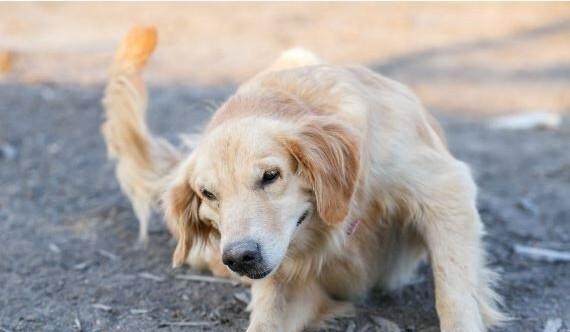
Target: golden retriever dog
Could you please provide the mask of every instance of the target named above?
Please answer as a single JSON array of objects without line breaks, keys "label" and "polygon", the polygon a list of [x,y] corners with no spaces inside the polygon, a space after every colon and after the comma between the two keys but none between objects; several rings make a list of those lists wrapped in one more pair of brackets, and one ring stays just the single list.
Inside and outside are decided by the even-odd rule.
[{"label": "golden retriever dog", "polygon": [[450,155],[441,127],[408,88],[363,67],[323,64],[309,52],[298,50],[287,52],[270,67],[244,84],[218,109],[205,129],[196,148],[191,151],[179,150],[151,134],[145,124],[146,93],[140,73],[156,42],[155,29],[139,27],[132,30],[119,48],[105,96],[106,120],[103,129],[110,155],[117,159],[117,175],[122,188],[131,200],[141,224],[141,240],[146,239],[146,226],[151,209],[160,202],[169,228],[178,241],[173,257],[175,268],[187,262],[199,268],[205,267],[222,276],[238,275],[252,286],[251,314],[248,331],[299,331],[342,312],[351,301],[362,297],[374,286],[392,290],[405,285],[422,259],[429,256],[435,283],[436,307],[442,332],[482,332],[504,320],[497,304],[499,298],[492,288],[494,274],[485,266],[485,253],[481,238],[484,232],[476,206],[476,187],[468,166]]}]

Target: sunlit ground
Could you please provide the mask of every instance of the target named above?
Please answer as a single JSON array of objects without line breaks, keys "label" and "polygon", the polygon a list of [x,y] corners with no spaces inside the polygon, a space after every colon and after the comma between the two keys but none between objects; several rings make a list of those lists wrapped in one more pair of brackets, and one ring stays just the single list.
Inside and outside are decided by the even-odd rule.
[{"label": "sunlit ground", "polygon": [[296,46],[307,47],[329,62],[364,64],[411,86],[430,107],[444,112],[474,114],[508,113],[532,110],[562,111],[570,109],[570,4],[451,4],[435,6],[431,4],[231,4],[78,4],[48,3],[44,4],[0,4],[0,52],[13,54],[12,67],[5,76],[8,80],[26,82],[79,82],[87,84],[104,82],[114,47],[132,24],[153,24],[159,28],[160,44],[149,71],[150,82],[157,84],[177,83],[196,85],[218,85],[243,81],[263,68],[285,49]]}]

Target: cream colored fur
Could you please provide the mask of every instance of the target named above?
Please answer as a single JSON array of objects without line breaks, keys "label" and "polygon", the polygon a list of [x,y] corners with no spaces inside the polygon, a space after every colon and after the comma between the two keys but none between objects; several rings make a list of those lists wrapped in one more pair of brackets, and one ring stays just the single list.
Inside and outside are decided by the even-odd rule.
[{"label": "cream colored fur", "polygon": [[[431,261],[436,289],[436,305],[442,332],[481,332],[501,322],[504,317],[497,307],[498,297],[492,289],[494,275],[485,265],[485,253],[481,241],[484,231],[475,205],[476,189],[468,166],[454,158],[448,151],[442,131],[436,121],[406,87],[362,67],[316,64],[317,58],[298,51],[287,53],[271,67],[243,85],[215,114],[195,150],[183,156],[149,134],[142,120],[144,112],[143,94],[131,92],[140,80],[138,71],[114,74],[106,94],[108,120],[104,131],[110,150],[119,161],[117,175],[134,206],[147,206],[156,199],[158,189],[163,190],[163,206],[170,228],[179,240],[174,256],[175,267],[185,262],[190,252],[200,255],[197,244],[205,244],[207,254],[201,259],[194,257],[194,262],[209,266],[215,274],[229,276],[220,260],[220,248],[235,240],[253,238],[260,243],[271,271],[268,276],[252,281],[251,317],[248,331],[300,331],[344,310],[348,302],[363,296],[376,285],[392,290],[401,287],[412,276],[419,261],[427,255]],[[271,186],[260,188],[256,181],[267,168],[279,168],[282,176]],[[296,227],[298,216],[306,210],[310,212],[306,221]],[[205,198],[204,187],[215,194],[215,199]],[[348,233],[355,220],[360,222],[354,233]]]},{"label": "cream colored fur", "polygon": [[148,225],[152,210],[156,206],[167,175],[178,162],[182,155],[165,140],[152,136],[147,127],[145,119],[147,102],[146,88],[139,73],[154,49],[156,42],[156,33],[154,28],[144,28],[140,27],[131,31],[117,52],[114,64],[111,70],[111,77],[106,89],[103,103],[105,110],[106,120],[101,129],[105,139],[109,156],[117,161],[116,174],[122,190],[129,198],[140,224],[139,233],[139,243],[144,245],[148,238]]}]

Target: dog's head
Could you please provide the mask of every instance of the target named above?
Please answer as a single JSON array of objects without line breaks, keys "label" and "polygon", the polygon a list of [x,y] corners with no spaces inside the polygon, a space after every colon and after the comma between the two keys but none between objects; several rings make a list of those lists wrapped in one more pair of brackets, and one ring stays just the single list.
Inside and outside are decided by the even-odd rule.
[{"label": "dog's head", "polygon": [[167,219],[175,220],[179,226],[180,234],[174,256],[174,265],[178,266],[184,263],[191,247],[196,240],[207,241],[213,237],[219,237],[223,262],[232,270],[253,279],[263,278],[276,270],[302,230],[305,223],[340,224],[347,215],[357,179],[359,164],[359,150],[356,135],[339,122],[331,120],[328,116],[315,115],[292,124],[270,119],[247,118],[220,125],[206,134],[199,146],[181,167],[177,177],[165,194],[164,201]]}]

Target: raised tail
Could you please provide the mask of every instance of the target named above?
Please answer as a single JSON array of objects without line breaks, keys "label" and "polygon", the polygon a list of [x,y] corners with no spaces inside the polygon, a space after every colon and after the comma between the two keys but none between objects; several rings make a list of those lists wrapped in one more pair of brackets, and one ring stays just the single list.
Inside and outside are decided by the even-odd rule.
[{"label": "raised tail", "polygon": [[147,94],[145,84],[141,75],[141,71],[155,48],[157,40],[156,28],[150,27],[135,27],[130,30],[118,49],[111,70],[111,76],[105,91],[103,102],[106,120],[101,129],[106,142],[109,158],[117,161],[116,168],[116,175],[122,190],[129,198],[140,224],[139,233],[139,241],[144,244],[148,238],[148,224],[153,207],[157,206],[158,200],[164,184],[166,175],[180,160],[180,152],[165,140],[152,135],[146,123]]},{"label": "raised tail", "polygon": [[307,66],[318,65],[324,63],[317,55],[310,51],[303,48],[297,47],[285,51],[276,59],[268,69],[270,71],[276,71],[290,69]]}]

